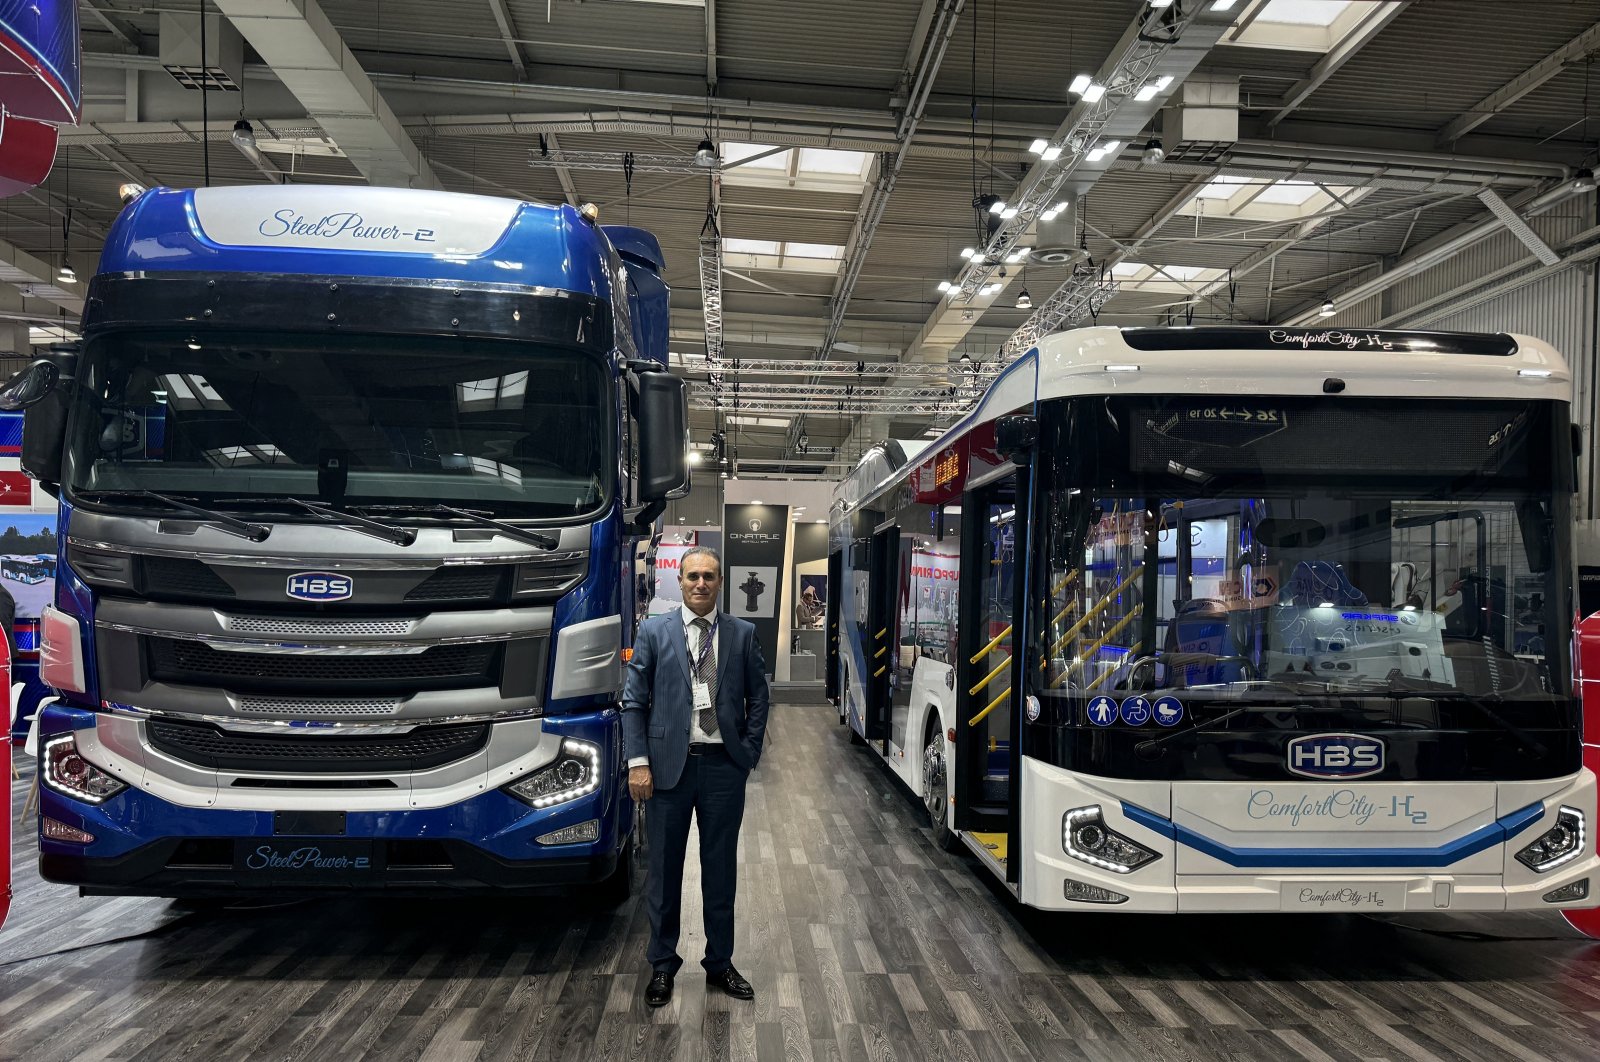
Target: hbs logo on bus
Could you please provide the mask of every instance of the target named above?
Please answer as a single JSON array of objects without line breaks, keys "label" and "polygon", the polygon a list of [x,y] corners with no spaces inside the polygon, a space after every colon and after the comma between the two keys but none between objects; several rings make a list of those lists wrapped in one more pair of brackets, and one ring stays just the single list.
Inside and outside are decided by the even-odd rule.
[{"label": "hbs logo on bus", "polygon": [[1353,779],[1375,774],[1384,770],[1385,746],[1380,739],[1362,735],[1336,733],[1304,736],[1289,741],[1287,748],[1287,767],[1290,772],[1306,777],[1332,779]]},{"label": "hbs logo on bus", "polygon": [[287,580],[286,593],[288,597],[311,602],[326,602],[346,600],[353,596],[353,580],[347,576],[326,572],[303,572],[290,575]]}]

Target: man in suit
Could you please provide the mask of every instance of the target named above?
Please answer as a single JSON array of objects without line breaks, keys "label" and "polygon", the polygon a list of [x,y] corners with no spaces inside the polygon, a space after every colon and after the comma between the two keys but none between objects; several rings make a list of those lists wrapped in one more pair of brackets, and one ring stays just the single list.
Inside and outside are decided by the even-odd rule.
[{"label": "man in suit", "polygon": [[703,961],[708,985],[743,1001],[753,999],[753,987],[732,965],[737,849],[748,775],[760,758],[769,706],[768,686],[754,625],[718,610],[723,581],[721,558],[713,549],[698,547],[687,551],[679,561],[683,608],[647,620],[639,629],[623,690],[622,715],[630,792],[636,801],[647,801],[646,828],[649,857],[647,900],[651,936],[647,957],[653,972],[644,997],[653,1008],[670,1002],[675,975],[683,961],[677,953],[683,874],[691,816],[698,819],[707,945]]}]

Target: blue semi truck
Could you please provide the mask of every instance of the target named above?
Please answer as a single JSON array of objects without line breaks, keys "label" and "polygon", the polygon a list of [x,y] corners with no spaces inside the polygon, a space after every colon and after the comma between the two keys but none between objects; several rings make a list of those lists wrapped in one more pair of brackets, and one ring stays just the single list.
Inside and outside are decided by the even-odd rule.
[{"label": "blue semi truck", "polygon": [[88,290],[81,344],[54,350],[0,390],[0,406],[26,409],[23,467],[60,497],[56,600],[42,615],[42,678],[59,695],[39,712],[41,874],[87,892],[178,896],[252,889],[510,890],[585,883],[614,899],[628,894],[632,823],[617,710],[623,667],[646,581],[635,577],[667,499],[687,489],[684,384],[666,370],[667,294],[658,242],[642,229],[599,226],[595,210],[422,190],[301,187],[131,190]]}]

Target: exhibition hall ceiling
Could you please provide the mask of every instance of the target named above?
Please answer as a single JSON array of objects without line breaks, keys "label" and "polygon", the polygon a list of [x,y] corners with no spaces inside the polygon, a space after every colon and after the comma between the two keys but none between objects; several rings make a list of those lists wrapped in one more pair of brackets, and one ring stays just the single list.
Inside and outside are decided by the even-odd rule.
[{"label": "exhibition hall ceiling", "polygon": [[[1072,324],[1381,323],[1384,291],[1446,230],[1495,218],[1494,210],[1577,212],[1581,199],[1539,201],[1595,163],[1600,130],[1600,4],[1593,0],[1393,0],[349,0],[213,0],[205,5],[213,91],[204,93],[184,45],[200,39],[198,0],[83,0],[84,116],[43,187],[0,202],[0,250],[88,277],[126,181],[177,186],[293,183],[404,184],[600,207],[602,222],[627,222],[656,232],[666,253],[675,362],[696,384],[691,428],[697,445],[724,429],[744,474],[838,475],[861,445],[883,435],[919,437],[958,414],[971,388],[1039,331]],[[74,325],[83,287],[54,275],[15,281],[39,330]],[[721,357],[708,365],[706,304],[720,301]],[[708,292],[701,257],[714,262],[720,233],[719,289]],[[248,119],[258,152],[241,151],[230,134]],[[703,139],[721,159],[709,169],[694,160]]]}]

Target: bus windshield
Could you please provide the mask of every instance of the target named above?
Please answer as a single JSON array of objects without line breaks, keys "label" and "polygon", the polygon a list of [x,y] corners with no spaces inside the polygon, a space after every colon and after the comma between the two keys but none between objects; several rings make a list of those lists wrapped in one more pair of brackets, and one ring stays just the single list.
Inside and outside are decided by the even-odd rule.
[{"label": "bus windshield", "polygon": [[1041,417],[1037,594],[1035,689],[1062,725],[1192,724],[1246,702],[1327,709],[1385,704],[1422,710],[1434,726],[1452,725],[1436,711],[1440,701],[1461,703],[1460,721],[1474,718],[1472,704],[1518,705],[1553,721],[1570,705],[1567,495],[1571,471],[1565,421],[1550,404],[1508,401],[1438,403],[1342,400],[1135,397],[1066,400]]},{"label": "bus windshield", "polygon": [[229,497],[320,499],[358,506],[443,502],[509,517],[568,519],[595,513],[608,501],[614,418],[608,373],[598,355],[529,344],[448,337],[140,332],[114,334],[90,343],[84,356],[71,418],[65,479],[69,493],[155,491],[224,507]]}]

